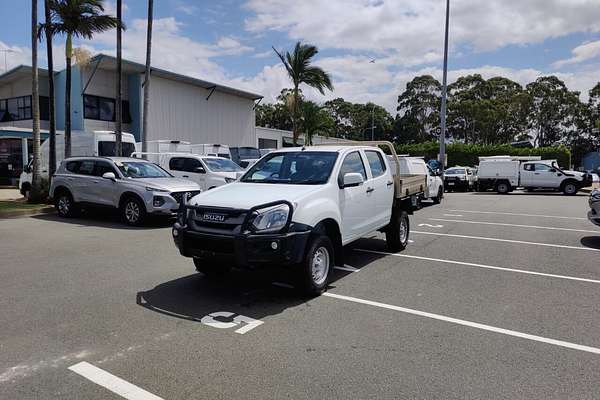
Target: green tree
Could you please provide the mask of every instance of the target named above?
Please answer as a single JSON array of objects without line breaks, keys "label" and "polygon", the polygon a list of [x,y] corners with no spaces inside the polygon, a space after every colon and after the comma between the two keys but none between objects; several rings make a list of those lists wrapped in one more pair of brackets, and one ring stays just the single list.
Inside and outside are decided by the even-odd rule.
[{"label": "green tree", "polygon": [[334,119],[330,115],[327,110],[320,106],[316,103],[311,101],[304,101],[302,104],[302,120],[301,127],[305,140],[305,144],[311,145],[313,136],[318,134],[324,136],[329,136],[335,123]]},{"label": "green tree", "polygon": [[111,16],[102,14],[104,13],[103,1],[99,0],[51,0],[50,7],[52,22],[50,29],[52,35],[62,34],[66,35],[65,57],[66,61],[65,106],[65,157],[69,157],[71,153],[71,72],[73,48],[72,42],[73,37],[79,37],[87,39],[92,39],[95,34],[114,28],[118,26],[118,20]]},{"label": "green tree", "polygon": [[394,134],[399,142],[404,143],[417,143],[432,139],[436,137],[440,119],[441,89],[441,84],[431,76],[425,75],[416,77],[406,85],[406,89],[398,98],[397,115],[394,130]]},{"label": "green tree", "polygon": [[341,98],[336,98],[324,103],[324,108],[334,120],[334,124],[332,132],[333,136],[341,138],[351,138],[354,130],[352,123],[353,104]]},{"label": "green tree", "polygon": [[311,64],[313,58],[318,52],[317,46],[297,42],[292,53],[288,52],[278,52],[274,47],[273,49],[283,64],[293,85],[293,102],[291,106],[292,110],[293,134],[294,143],[296,143],[299,134],[300,104],[301,101],[299,85],[305,84],[318,90],[322,94],[326,93],[324,89],[333,90],[333,86],[329,74],[322,69]]}]

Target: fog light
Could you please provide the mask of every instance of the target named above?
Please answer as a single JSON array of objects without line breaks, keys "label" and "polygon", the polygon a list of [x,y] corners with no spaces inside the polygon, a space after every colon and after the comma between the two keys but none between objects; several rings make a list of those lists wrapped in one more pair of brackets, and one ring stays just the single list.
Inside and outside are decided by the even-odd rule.
[{"label": "fog light", "polygon": [[153,205],[154,207],[158,207],[162,206],[165,202],[165,201],[164,197],[160,196],[154,196],[153,199]]},{"label": "fog light", "polygon": [[272,242],[271,243],[271,247],[273,250],[277,250],[278,248],[278,243],[274,241]]}]

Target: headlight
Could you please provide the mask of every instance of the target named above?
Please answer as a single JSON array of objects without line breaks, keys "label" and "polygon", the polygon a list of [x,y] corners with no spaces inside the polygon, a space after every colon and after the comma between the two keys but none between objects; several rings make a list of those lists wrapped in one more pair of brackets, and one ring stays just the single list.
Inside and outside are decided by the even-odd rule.
[{"label": "headlight", "polygon": [[167,193],[170,191],[166,190],[157,188],[149,187],[145,187],[146,190],[152,192],[158,192]]},{"label": "headlight", "polygon": [[253,220],[252,225],[256,231],[265,232],[274,232],[282,229],[286,225],[290,211],[288,205],[283,204],[261,210],[259,212]]},{"label": "headlight", "polygon": [[230,183],[236,181],[236,179],[235,178],[231,178],[225,177],[224,179],[226,183]]},{"label": "headlight", "polygon": [[590,200],[591,201],[593,202],[600,201],[600,189],[596,189],[591,193]]}]

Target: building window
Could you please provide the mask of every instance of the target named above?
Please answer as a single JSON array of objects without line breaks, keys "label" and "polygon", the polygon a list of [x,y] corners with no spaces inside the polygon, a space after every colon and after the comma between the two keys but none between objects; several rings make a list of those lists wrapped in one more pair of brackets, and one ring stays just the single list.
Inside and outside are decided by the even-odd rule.
[{"label": "building window", "polygon": [[[105,121],[115,121],[115,99],[91,95],[84,95],[84,118],[89,119]],[[123,123],[131,123],[131,118],[129,110],[129,101],[122,101],[122,119]]]},{"label": "building window", "polygon": [[[0,99],[0,122],[4,122],[24,120],[28,120],[32,119],[32,96],[30,95],[5,99]],[[49,98],[46,96],[39,96],[40,114],[40,120],[49,120]]]}]

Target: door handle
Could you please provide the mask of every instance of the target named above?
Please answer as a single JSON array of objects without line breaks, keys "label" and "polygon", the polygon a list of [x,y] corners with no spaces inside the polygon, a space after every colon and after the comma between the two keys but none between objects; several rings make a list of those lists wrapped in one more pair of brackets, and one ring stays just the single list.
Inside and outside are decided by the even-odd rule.
[{"label": "door handle", "polygon": [[393,185],[393,181],[388,181],[386,185],[389,187],[389,186]]},{"label": "door handle", "polygon": [[183,178],[189,178],[189,176],[187,175],[182,175]]},{"label": "door handle", "polygon": [[375,189],[370,187],[368,189],[367,187],[366,193],[370,193],[374,191]]}]

